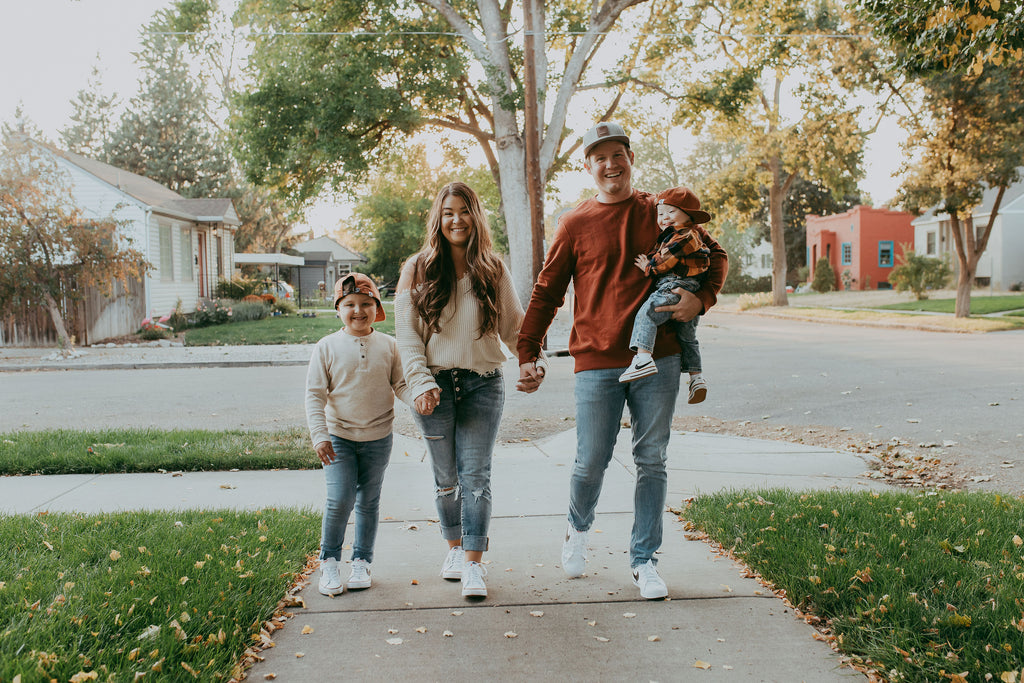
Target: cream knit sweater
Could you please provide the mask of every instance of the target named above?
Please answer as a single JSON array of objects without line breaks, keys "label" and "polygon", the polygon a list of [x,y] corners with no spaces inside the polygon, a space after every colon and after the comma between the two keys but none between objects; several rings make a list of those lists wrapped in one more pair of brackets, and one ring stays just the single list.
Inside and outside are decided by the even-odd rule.
[{"label": "cream knit sweater", "polygon": [[399,293],[395,300],[395,331],[404,369],[406,383],[413,398],[438,386],[433,378],[433,373],[448,369],[461,368],[484,374],[499,368],[510,356],[502,346],[502,341],[508,349],[514,349],[524,313],[507,268],[503,268],[503,273],[497,289],[497,308],[498,324],[495,331],[480,338],[481,317],[479,303],[473,291],[470,277],[466,274],[456,282],[456,289],[443,312],[440,321],[440,332],[428,335],[422,320],[414,311],[409,291]]}]

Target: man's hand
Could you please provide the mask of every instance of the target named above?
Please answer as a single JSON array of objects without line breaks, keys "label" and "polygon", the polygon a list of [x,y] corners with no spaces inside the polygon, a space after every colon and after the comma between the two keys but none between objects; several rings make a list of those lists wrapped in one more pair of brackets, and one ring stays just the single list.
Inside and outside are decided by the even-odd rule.
[{"label": "man's hand", "polygon": [[677,304],[669,306],[662,306],[654,308],[656,312],[672,312],[672,320],[683,322],[689,321],[702,314],[703,308],[703,304],[694,294],[682,288],[676,288],[671,291],[680,296],[680,300]]},{"label": "man's hand", "polygon": [[441,390],[436,387],[421,394],[415,398],[414,403],[415,408],[420,415],[430,415],[439,403]]},{"label": "man's hand", "polygon": [[330,465],[335,460],[336,456],[330,441],[323,441],[316,444],[315,449],[317,455],[323,465]]},{"label": "man's hand", "polygon": [[538,367],[535,361],[520,364],[520,378],[516,385],[516,390],[526,393],[533,393],[539,388],[544,378],[544,371],[543,367]]}]

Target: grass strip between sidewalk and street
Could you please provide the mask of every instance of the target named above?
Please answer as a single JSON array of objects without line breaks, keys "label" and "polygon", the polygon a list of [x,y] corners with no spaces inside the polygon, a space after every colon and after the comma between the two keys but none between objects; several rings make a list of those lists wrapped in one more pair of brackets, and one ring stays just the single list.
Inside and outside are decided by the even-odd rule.
[{"label": "grass strip between sidewalk and street", "polygon": [[[293,315],[268,317],[262,320],[229,323],[189,329],[184,334],[184,346],[220,346],[243,345],[296,344],[313,344],[325,336],[341,329],[342,324],[332,310],[309,318]],[[372,324],[376,331],[394,336],[393,302],[388,301],[383,303],[386,315],[386,320]]]},{"label": "grass strip between sidewalk and street", "polygon": [[1012,330],[1024,328],[1024,320],[1004,316],[995,318],[989,317],[978,317],[958,318],[942,315],[925,315],[914,313],[902,313],[895,311],[888,313],[870,310],[824,308],[791,306],[787,307],[765,307],[748,309],[747,313],[783,318],[789,318],[813,321],[842,322],[852,324],[877,325],[951,332],[991,332]]},{"label": "grass strip between sidewalk and street", "polygon": [[830,632],[834,645],[856,665],[877,671],[890,681],[1020,681],[1024,670],[1024,501],[987,493],[820,492],[806,493],[778,490],[717,493],[692,501],[682,515],[714,543],[744,562],[751,571]]},{"label": "grass strip between sidewalk and street", "polygon": [[[1002,295],[998,296],[975,296],[970,299],[970,315],[984,315],[1020,309],[1024,309],[1024,295]],[[917,311],[954,314],[956,299],[945,299],[928,299],[882,305],[878,306],[879,309]]]},{"label": "grass strip between sidewalk and street", "polygon": [[93,515],[60,514],[0,517],[0,544],[6,549],[0,557],[0,680],[42,681],[137,680],[226,680],[241,673],[245,661],[267,643],[261,633],[266,623],[279,624],[284,598],[317,547],[320,533],[320,515],[302,510],[135,512]]},{"label": "grass strip between sidewalk and street", "polygon": [[119,429],[88,431],[66,430],[0,432],[0,475],[124,473],[172,471],[208,471],[288,469],[312,469],[320,466],[305,430],[294,428],[289,430],[270,432],[138,429]]}]

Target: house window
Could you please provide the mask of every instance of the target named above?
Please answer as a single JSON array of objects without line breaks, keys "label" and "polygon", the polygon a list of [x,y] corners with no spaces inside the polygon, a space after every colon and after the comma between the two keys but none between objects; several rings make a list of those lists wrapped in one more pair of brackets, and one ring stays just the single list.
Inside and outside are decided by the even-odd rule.
[{"label": "house window", "polygon": [[218,235],[215,239],[217,274],[219,278],[227,278],[224,272],[223,251],[223,241],[222,237]]},{"label": "house window", "polygon": [[852,243],[846,242],[848,243],[842,243],[841,248],[841,265],[852,265]]},{"label": "house window", "polygon": [[926,255],[932,256],[936,255],[936,238],[937,236],[935,231],[930,231],[926,233]]},{"label": "house window", "polygon": [[172,230],[170,226],[160,225],[159,230],[160,266],[160,276],[162,281],[174,281],[173,264],[173,241]]},{"label": "house window", "polygon": [[770,269],[772,266],[772,254],[761,254],[761,268],[766,269]]},{"label": "house window", "polygon": [[893,241],[880,241],[878,248],[878,263],[879,267],[892,267],[893,263],[894,245]]},{"label": "house window", "polygon": [[193,260],[192,229],[183,228],[181,231],[181,280],[190,282],[193,278]]}]

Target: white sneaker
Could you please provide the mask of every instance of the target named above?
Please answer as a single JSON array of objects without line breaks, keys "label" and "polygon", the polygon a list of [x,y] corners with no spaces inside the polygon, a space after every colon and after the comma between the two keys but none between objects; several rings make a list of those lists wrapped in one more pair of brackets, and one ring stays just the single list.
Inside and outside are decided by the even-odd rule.
[{"label": "white sneaker", "polygon": [[369,568],[371,564],[362,558],[352,560],[351,573],[346,585],[348,589],[365,589],[371,587],[371,578]]},{"label": "white sneaker", "polygon": [[689,381],[689,393],[688,404],[696,404],[704,401],[706,397],[708,388],[707,383],[701,375],[698,375]]},{"label": "white sneaker", "polygon": [[321,575],[318,588],[320,593],[332,597],[343,593],[345,588],[342,582],[338,560],[333,558],[328,558],[321,561],[320,569]]},{"label": "white sneaker", "polygon": [[632,569],[632,575],[634,584],[640,588],[641,597],[648,600],[665,598],[668,593],[666,584],[660,577],[654,564],[650,559],[644,564]]},{"label": "white sneaker", "polygon": [[461,579],[464,569],[465,563],[465,554],[462,546],[456,546],[449,549],[442,568],[441,573],[442,578],[450,580],[457,580]]},{"label": "white sneaker", "polygon": [[620,383],[628,383],[650,375],[656,374],[658,371],[653,356],[635,356],[631,364],[627,370],[620,375],[619,380]]},{"label": "white sneaker", "polygon": [[567,528],[566,537],[562,549],[562,568],[568,576],[574,578],[583,576],[587,557],[587,531],[577,531],[570,523]]},{"label": "white sneaker", "polygon": [[465,597],[487,597],[487,589],[483,579],[487,572],[486,568],[479,562],[470,561],[465,563],[465,566],[461,576],[462,588],[462,595]]}]

